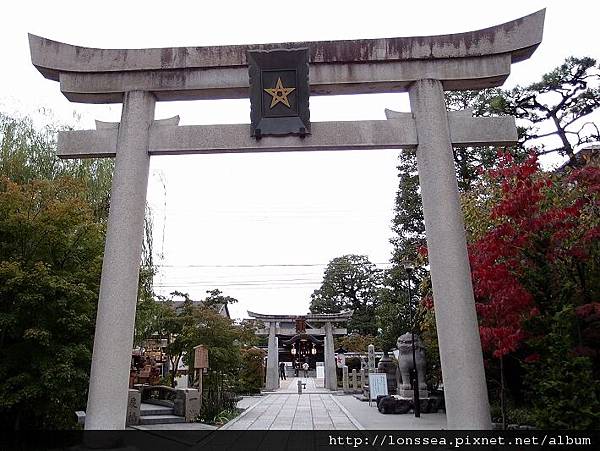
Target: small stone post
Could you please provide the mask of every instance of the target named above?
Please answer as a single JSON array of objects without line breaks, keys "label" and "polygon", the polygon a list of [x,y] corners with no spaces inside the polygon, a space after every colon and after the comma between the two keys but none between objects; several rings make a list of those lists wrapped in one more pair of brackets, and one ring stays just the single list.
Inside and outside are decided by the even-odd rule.
[{"label": "small stone post", "polygon": [[374,373],[375,371],[375,351],[374,346],[375,345],[372,344],[368,345],[368,372],[370,373]]},{"label": "small stone post", "polygon": [[85,425],[85,430],[121,430],[125,428],[127,409],[129,377],[137,296],[150,156],[148,150],[150,131],[154,118],[155,97],[151,92],[129,91],[124,94],[122,112],[118,133],[115,163],[112,185],[96,323]]},{"label": "small stone post", "polygon": [[344,393],[348,393],[350,391],[349,386],[348,370],[348,366],[344,365],[342,368],[342,381],[343,389]]},{"label": "small stone post", "polygon": [[140,423],[141,409],[141,392],[136,389],[129,389],[128,397],[127,410],[126,425],[137,425]]},{"label": "small stone post", "polygon": [[353,369],[351,375],[352,373],[352,387],[354,392],[358,392],[359,389],[358,384],[357,373],[356,369]]},{"label": "small stone post", "polygon": [[438,80],[424,79],[413,83],[409,91],[411,109],[415,118],[418,139],[417,158],[432,284],[435,303],[435,312],[447,411],[447,424],[449,429],[491,429],[491,422],[484,368],[467,251],[463,216],[460,205],[447,113],[442,83]]},{"label": "small stone post", "polygon": [[361,368],[360,371],[360,383],[361,387],[359,388],[363,389],[367,385],[367,381],[368,379],[366,374],[366,370],[363,368]]}]

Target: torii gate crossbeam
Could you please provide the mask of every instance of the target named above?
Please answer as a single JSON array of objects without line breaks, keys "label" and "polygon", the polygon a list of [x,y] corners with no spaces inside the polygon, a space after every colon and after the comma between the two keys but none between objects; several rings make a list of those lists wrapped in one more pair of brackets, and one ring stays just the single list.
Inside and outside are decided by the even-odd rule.
[{"label": "torii gate crossbeam", "polygon": [[[58,154],[64,158],[116,156],[97,318],[85,429],[123,429],[125,424],[129,363],[132,344],[145,203],[150,155],[165,154],[320,150],[347,149],[416,148],[427,239],[446,402],[447,422],[449,429],[489,429],[491,425],[488,398],[461,211],[451,145],[506,144],[516,141],[516,132],[512,118],[471,118],[469,113],[448,113],[445,106],[443,91],[500,86],[510,73],[511,64],[529,58],[542,40],[545,9],[528,16],[484,30],[442,36],[230,46],[124,50],[110,50],[78,47],[29,35],[32,62],[44,77],[60,82],[60,89],[70,101],[89,103],[124,103],[120,124],[99,124],[98,130],[60,133]],[[154,121],[155,101],[236,98],[248,97],[247,50],[308,47],[311,95],[399,92],[409,92],[412,114],[388,112],[386,121],[314,123],[311,137],[264,138],[257,142],[250,139],[250,125],[177,127],[177,120]]]}]

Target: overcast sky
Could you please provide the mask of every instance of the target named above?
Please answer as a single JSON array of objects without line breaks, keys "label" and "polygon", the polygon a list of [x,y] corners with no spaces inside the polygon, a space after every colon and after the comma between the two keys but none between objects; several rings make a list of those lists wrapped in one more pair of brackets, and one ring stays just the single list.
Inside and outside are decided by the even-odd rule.
[{"label": "overcast sky", "polygon": [[[230,309],[234,317],[246,317],[246,312],[306,314],[312,291],[318,287],[327,261],[347,253],[365,254],[382,268],[390,258],[391,221],[397,185],[397,150],[370,150],[366,151],[152,157],[148,197],[154,220],[154,245],[159,272],[155,281],[157,291],[164,294],[176,289],[189,292],[196,299],[203,298],[207,289],[218,288],[241,301]],[[544,41],[530,60],[514,65],[506,87],[535,81],[570,55],[600,57],[598,33],[599,6],[593,1],[398,1],[218,1],[170,2],[107,0],[99,2],[66,1],[2,3],[0,95],[0,111],[39,117],[38,109],[52,110],[52,120],[82,128],[93,128],[94,120],[119,121],[121,105],[86,105],[69,103],[60,93],[58,83],[44,79],[30,63],[27,32],[67,43],[98,48],[130,48],[192,46],[390,37],[441,34],[475,30],[499,24],[547,7]],[[409,111],[405,94],[310,98],[311,121],[384,119],[384,108]],[[180,114],[182,124],[249,123],[249,103],[246,99],[215,101],[157,103],[156,119]]]}]

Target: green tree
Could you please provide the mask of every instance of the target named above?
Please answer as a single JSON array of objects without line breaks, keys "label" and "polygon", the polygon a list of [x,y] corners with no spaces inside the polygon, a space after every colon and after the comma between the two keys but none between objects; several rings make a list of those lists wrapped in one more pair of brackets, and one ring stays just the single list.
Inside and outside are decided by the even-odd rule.
[{"label": "green tree", "polygon": [[19,184],[2,177],[0,184],[0,363],[0,423],[7,428],[38,428],[49,429],[73,427],[75,422],[74,411],[85,407],[96,304],[100,278],[103,237],[102,225],[95,220],[93,208],[89,203],[83,182],[68,178],[59,178],[55,180],[36,180]]},{"label": "green tree", "polygon": [[74,411],[85,409],[102,258],[104,233],[108,211],[113,164],[111,159],[97,160],[61,160],[56,157],[56,132],[67,127],[54,125],[36,127],[28,117],[14,117],[0,113],[0,230],[0,366],[0,422],[4,428],[66,428],[75,426]]},{"label": "green tree", "polygon": [[263,385],[264,375],[264,364],[265,352],[259,348],[252,346],[254,347],[243,348],[241,354],[241,365],[236,392],[243,394],[253,394],[260,393]]},{"label": "green tree", "polygon": [[[168,344],[166,350],[170,363],[171,381],[174,387],[175,373],[181,360],[190,368],[194,368],[194,346],[205,345],[209,350],[209,369],[233,376],[239,373],[242,362],[241,350],[253,346],[256,340],[254,324],[244,322],[238,323],[219,313],[218,308],[224,299],[229,303],[238,301],[234,298],[222,295],[219,289],[209,291],[206,299],[201,302],[194,302],[187,293],[176,291],[172,292],[169,298],[155,301],[153,322],[149,322],[145,330],[147,337],[156,334],[168,337]],[[176,299],[183,299],[182,303],[175,304]]]},{"label": "green tree", "polygon": [[338,348],[340,347],[344,349],[348,352],[360,352],[364,353],[367,351],[369,344],[375,344],[376,340],[374,336],[370,335],[362,335],[351,333],[350,334],[343,336],[335,338],[335,347]]},{"label": "green tree", "polygon": [[326,267],[321,287],[313,292],[311,299],[310,309],[312,313],[337,313],[348,310],[353,312],[352,318],[348,323],[348,329],[364,335],[377,335],[377,326],[375,316],[375,310],[378,304],[378,291],[381,281],[381,272],[369,260],[366,256],[358,255],[345,255],[331,260]]},{"label": "green tree", "polygon": [[95,217],[100,220],[106,220],[108,213],[112,175],[114,164],[112,159],[105,159],[61,160],[56,155],[56,133],[60,130],[68,129],[68,127],[55,125],[49,125],[40,129],[35,127],[30,118],[12,117],[0,112],[0,176],[4,176],[17,183],[27,183],[37,180],[51,180],[61,177],[72,177],[81,181],[84,185],[83,195],[91,206]]}]

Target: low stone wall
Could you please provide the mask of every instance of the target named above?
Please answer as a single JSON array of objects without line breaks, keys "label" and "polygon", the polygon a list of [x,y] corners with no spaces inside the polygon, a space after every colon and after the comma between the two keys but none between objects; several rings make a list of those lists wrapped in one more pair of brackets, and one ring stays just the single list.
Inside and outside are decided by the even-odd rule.
[{"label": "low stone wall", "polygon": [[185,417],[186,422],[193,422],[200,413],[202,396],[200,391],[196,389],[187,388],[185,389],[176,389],[176,397],[174,403],[174,415]]}]

